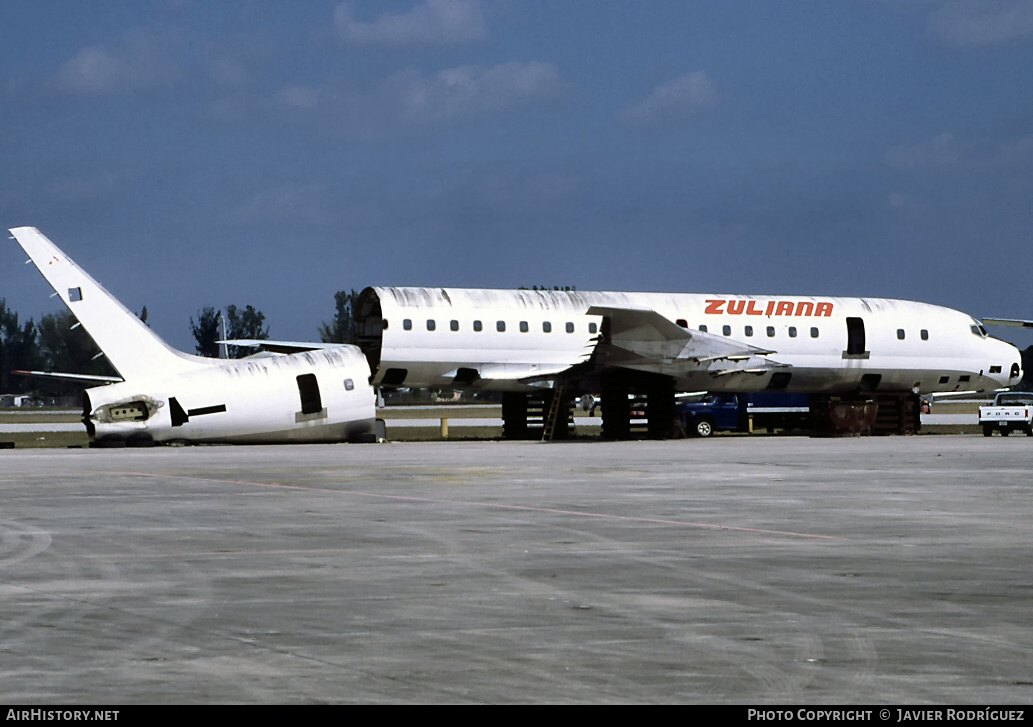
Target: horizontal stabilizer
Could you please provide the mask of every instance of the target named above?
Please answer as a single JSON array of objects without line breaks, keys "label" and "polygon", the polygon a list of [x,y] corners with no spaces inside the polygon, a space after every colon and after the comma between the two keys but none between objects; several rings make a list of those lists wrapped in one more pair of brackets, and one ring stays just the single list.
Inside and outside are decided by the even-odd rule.
[{"label": "horizontal stabilizer", "polygon": [[266,340],[268,339],[228,339],[216,341],[217,344],[224,344],[241,347],[249,347],[272,352],[288,354],[308,351],[338,348],[348,344]]},{"label": "horizontal stabilizer", "polygon": [[985,325],[989,325],[1009,327],[1014,327],[1033,328],[1033,321],[1029,320],[1015,319],[991,318],[983,318],[981,322]]},{"label": "horizontal stabilizer", "polygon": [[45,371],[25,370],[11,370],[10,373],[18,375],[42,378],[52,378],[64,380],[80,381],[87,383],[117,383],[123,381],[122,377],[117,377],[98,375],[66,373]]}]

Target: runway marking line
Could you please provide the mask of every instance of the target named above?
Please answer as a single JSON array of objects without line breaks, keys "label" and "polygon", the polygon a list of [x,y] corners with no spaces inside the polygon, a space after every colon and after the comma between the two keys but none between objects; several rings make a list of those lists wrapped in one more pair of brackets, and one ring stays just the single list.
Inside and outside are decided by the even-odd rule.
[{"label": "runway marking line", "polygon": [[724,530],[748,533],[845,542],[848,538],[837,536],[706,523],[658,518],[651,518],[568,510],[553,508],[476,501],[456,500],[390,494],[279,483],[268,483],[186,475],[171,475],[126,471],[118,471],[111,474],[157,478],[178,479],[269,488],[341,494],[381,499],[440,504],[463,505],[505,510],[548,513],[591,518],[681,526],[712,530]]}]

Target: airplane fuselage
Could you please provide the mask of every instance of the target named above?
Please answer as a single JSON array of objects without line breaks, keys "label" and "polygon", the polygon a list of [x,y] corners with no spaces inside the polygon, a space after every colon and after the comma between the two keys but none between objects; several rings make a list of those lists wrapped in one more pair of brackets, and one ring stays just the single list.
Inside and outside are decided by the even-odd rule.
[{"label": "airplane fuselage", "polygon": [[363,356],[355,347],[343,347],[288,355],[274,355],[235,360],[211,360],[211,364],[172,376],[159,376],[93,388],[85,392],[84,421],[91,436],[98,440],[210,443],[336,442],[370,440],[374,435],[374,394],[368,383],[369,369]]},{"label": "airplane fuselage", "polygon": [[356,308],[362,346],[374,371],[374,385],[432,387],[469,385],[498,390],[525,390],[582,362],[606,368],[605,349],[595,350],[604,329],[604,316],[587,313],[592,306],[654,312],[690,333],[701,331],[763,352],[773,365],[761,372],[705,368],[676,355],[615,359],[614,366],[671,375],[679,390],[750,391],[769,389],[814,393],[846,393],[861,390],[931,392],[992,389],[1017,384],[1021,376],[1020,355],[1013,345],[990,337],[971,316],[945,307],[903,300],[864,298],[733,295],[416,288],[366,288]]}]

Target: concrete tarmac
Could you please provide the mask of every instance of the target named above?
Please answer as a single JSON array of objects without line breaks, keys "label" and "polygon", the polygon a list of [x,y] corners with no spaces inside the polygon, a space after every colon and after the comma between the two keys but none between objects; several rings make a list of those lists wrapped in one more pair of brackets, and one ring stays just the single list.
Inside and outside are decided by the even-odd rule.
[{"label": "concrete tarmac", "polygon": [[417,443],[121,450],[17,450],[0,452],[0,691],[7,703],[476,703],[575,702],[1027,704],[1033,701],[1032,441],[1025,437],[938,436],[828,439],[726,436],[703,440],[610,443]]}]

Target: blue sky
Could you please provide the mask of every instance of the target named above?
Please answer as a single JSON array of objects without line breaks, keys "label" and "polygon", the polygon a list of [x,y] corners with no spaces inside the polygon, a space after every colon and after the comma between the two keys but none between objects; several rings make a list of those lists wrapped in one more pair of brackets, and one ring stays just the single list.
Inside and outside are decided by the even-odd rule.
[{"label": "blue sky", "polygon": [[[490,287],[573,285],[580,289],[847,295],[909,298],[946,305],[980,316],[1033,317],[1033,2],[1005,0],[871,0],[851,2],[730,2],[578,0],[390,0],[337,2],[138,0],[134,2],[6,0],[0,6],[0,220],[4,226],[36,225],[134,311],[147,306],[152,327],[177,347],[193,350],[188,321],[202,306],[254,305],[266,314],[274,338],[314,340],[319,323],[333,316],[333,291],[376,284]],[[0,295],[25,318],[54,310],[43,283],[10,240],[0,253]],[[1033,337],[1001,330],[1001,336],[1029,346]]]}]

